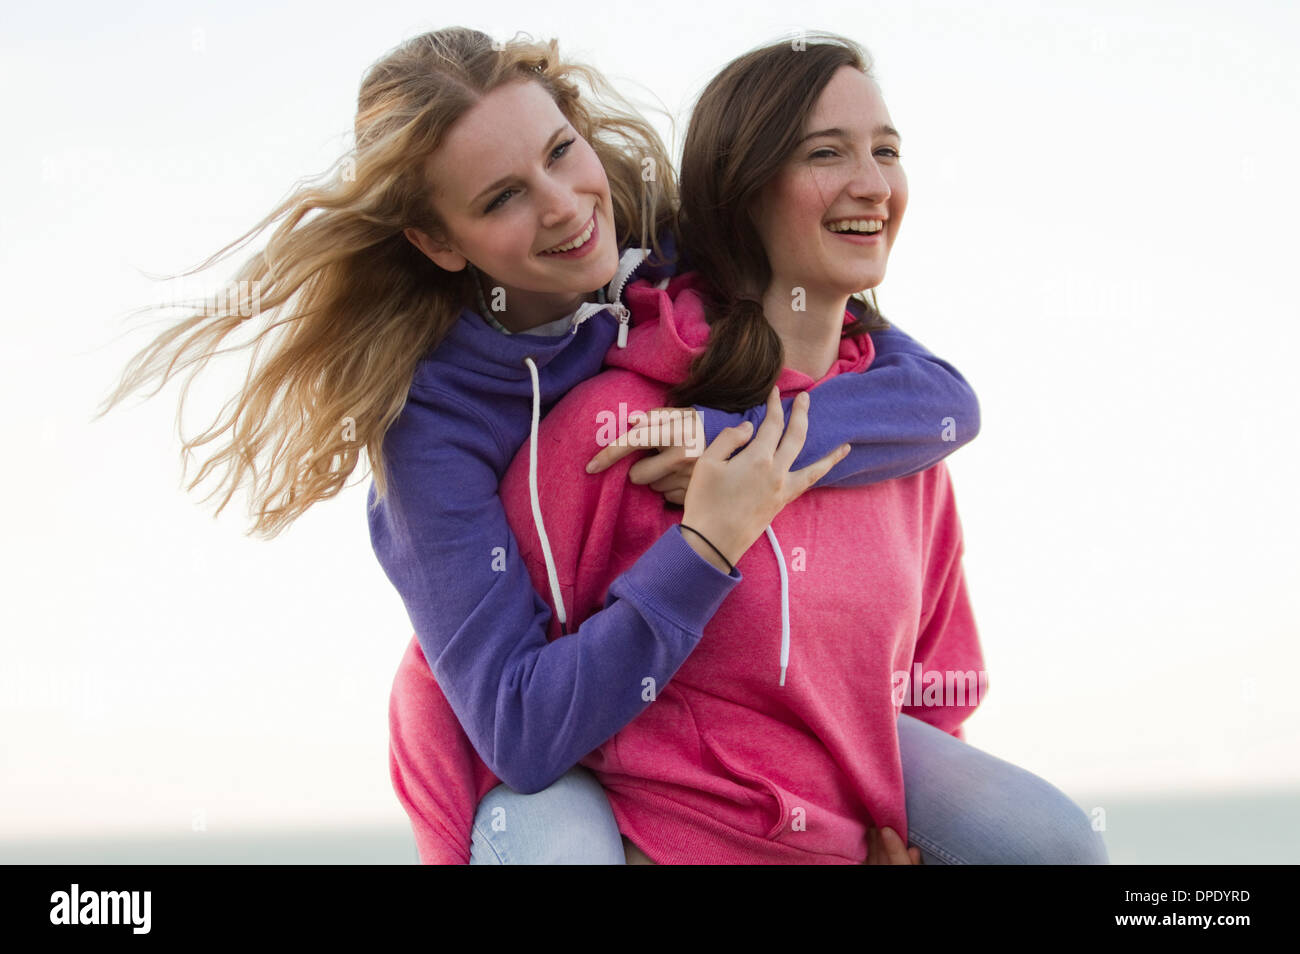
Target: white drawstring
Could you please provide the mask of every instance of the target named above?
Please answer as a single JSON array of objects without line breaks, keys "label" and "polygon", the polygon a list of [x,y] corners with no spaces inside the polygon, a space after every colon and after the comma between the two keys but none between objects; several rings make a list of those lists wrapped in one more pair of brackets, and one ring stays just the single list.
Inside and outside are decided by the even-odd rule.
[{"label": "white drawstring", "polygon": [[781,610],[782,638],[780,654],[780,678],[779,685],[784,687],[789,658],[790,644],[790,633],[788,587],[788,580],[787,571],[781,548],[770,524],[765,530],[777,558],[781,585]]},{"label": "white drawstring", "polygon": [[[533,359],[527,356],[524,360],[529,367],[533,392],[533,399],[529,453],[529,483],[532,512],[542,548],[552,597],[562,634],[567,633],[567,617],[553,558],[541,511],[537,478],[537,450],[540,415],[540,386],[538,370]],[[572,317],[571,332],[576,334],[578,327],[591,316],[611,308],[619,320],[618,347],[626,347],[629,312],[620,300],[623,289],[631,275],[650,253],[644,249],[629,249],[622,255],[614,281],[610,285],[612,304],[606,301],[606,292],[602,288],[599,302],[583,302]]]},{"label": "white drawstring", "polygon": [[529,454],[529,481],[532,511],[542,548],[551,592],[562,634],[567,634],[567,617],[553,558],[541,513],[537,477],[537,450],[540,413],[540,387],[537,367],[530,356],[523,359],[529,367],[533,390],[533,400]]}]

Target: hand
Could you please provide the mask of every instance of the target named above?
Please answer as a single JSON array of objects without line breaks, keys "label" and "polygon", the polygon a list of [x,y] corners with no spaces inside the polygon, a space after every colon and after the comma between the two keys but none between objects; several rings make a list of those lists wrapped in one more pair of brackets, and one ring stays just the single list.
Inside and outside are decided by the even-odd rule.
[{"label": "hand", "polygon": [[[723,430],[698,459],[685,495],[682,522],[703,534],[734,565],[788,503],[799,497],[827,473],[850,450],[847,444],[798,471],[789,470],[802,448],[807,432],[807,410],[811,399],[805,391],[796,397],[786,426],[778,388],[774,387],[769,394],[765,419],[751,441],[750,434],[753,429],[749,422]],[[691,533],[686,534],[702,557],[709,548]]]},{"label": "hand", "polygon": [[883,832],[871,826],[868,830],[868,857],[864,864],[891,865],[923,865],[919,848],[905,846],[900,836],[889,827],[884,828]]},{"label": "hand", "polygon": [[683,506],[696,461],[704,450],[704,432],[703,419],[693,407],[680,408],[664,407],[651,410],[647,420],[629,428],[619,439],[596,454],[587,465],[587,473],[600,473],[631,452],[648,449],[657,451],[636,462],[629,471],[628,478],[634,483],[647,486],[664,495],[668,502]]}]

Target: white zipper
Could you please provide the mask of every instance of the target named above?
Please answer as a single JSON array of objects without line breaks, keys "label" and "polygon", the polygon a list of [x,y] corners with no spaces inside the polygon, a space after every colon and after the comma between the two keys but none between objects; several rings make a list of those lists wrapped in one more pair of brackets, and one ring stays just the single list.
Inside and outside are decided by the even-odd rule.
[{"label": "white zipper", "polygon": [[[619,323],[617,338],[617,347],[625,349],[628,338],[630,311],[620,300],[624,289],[637,269],[644,263],[649,256],[648,250],[638,249],[639,256],[633,265],[623,273],[616,275],[610,286],[612,293],[607,296],[611,300],[593,312],[607,308],[613,312]],[[583,318],[576,321],[572,330],[575,334],[580,320],[586,320],[584,315]]]},{"label": "white zipper", "polygon": [[628,335],[630,312],[628,308],[620,302],[616,302],[611,306],[615,311],[619,324],[617,339],[617,348],[625,348],[627,343]]},{"label": "white zipper", "polygon": [[620,301],[624,288],[634,273],[646,260],[649,256],[648,250],[642,249],[638,250],[641,254],[635,265],[624,274],[620,280],[617,274],[614,279],[619,283],[615,289],[611,282],[611,288],[613,288],[612,301],[616,303]]}]

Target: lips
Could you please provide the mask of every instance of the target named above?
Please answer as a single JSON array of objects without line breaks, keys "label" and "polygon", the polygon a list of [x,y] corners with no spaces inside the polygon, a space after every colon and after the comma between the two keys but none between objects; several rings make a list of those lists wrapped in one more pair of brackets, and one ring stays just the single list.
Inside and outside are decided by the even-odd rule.
[{"label": "lips", "polygon": [[864,246],[881,244],[886,233],[885,228],[873,233],[838,232],[827,229],[825,230],[834,237],[850,244]]},{"label": "lips", "polygon": [[[836,235],[855,235],[865,237],[869,237],[882,234],[887,226],[887,218],[882,215],[873,215],[848,218],[840,218],[822,223],[826,229]],[[874,223],[879,223],[879,228],[874,231],[868,231],[867,227]]]},{"label": "lips", "polygon": [[[540,253],[544,255],[555,255],[573,251],[584,247],[586,243],[590,241],[596,226],[596,218],[594,210],[591,216],[579,231],[555,246]],[[583,244],[573,247],[569,247],[576,241],[583,240]]]}]

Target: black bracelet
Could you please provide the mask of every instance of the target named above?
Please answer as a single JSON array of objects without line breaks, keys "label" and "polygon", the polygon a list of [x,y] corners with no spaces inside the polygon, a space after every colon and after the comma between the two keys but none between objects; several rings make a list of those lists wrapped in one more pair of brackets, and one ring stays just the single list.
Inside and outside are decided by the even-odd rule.
[{"label": "black bracelet", "polygon": [[729,566],[729,575],[735,571],[735,567],[716,546],[697,530],[682,523],[680,526],[682,530],[689,530],[698,536],[717,553],[717,555]]}]

